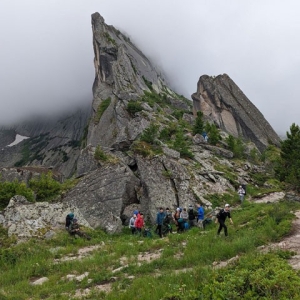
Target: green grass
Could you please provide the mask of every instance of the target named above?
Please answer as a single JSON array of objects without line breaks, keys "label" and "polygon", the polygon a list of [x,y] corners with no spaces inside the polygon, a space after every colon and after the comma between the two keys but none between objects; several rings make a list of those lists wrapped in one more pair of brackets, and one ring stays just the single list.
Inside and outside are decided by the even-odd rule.
[{"label": "green grass", "polygon": [[97,124],[98,124],[103,114],[110,104],[111,103],[111,99],[110,97],[106,99],[101,102],[97,109],[96,115],[95,115],[94,119],[94,123]]},{"label": "green grass", "polygon": [[[277,204],[254,204],[246,201],[243,208],[233,209],[232,214],[234,225],[228,225],[229,236],[226,240],[224,236],[216,237],[217,225],[213,223],[209,224],[205,231],[194,228],[182,234],[170,234],[167,238],[159,239],[154,233],[152,238],[145,238],[131,235],[129,229],[125,227],[122,234],[110,236],[99,230],[88,232],[92,237],[91,241],[73,238],[62,230],[54,239],[42,241],[34,240],[7,248],[0,248],[0,299],[70,299],[78,289],[91,288],[91,294],[86,299],[198,299],[262,299],[299,299],[299,275],[288,266],[286,259],[291,255],[285,252],[266,254],[258,254],[256,250],[257,246],[276,241],[290,232],[293,215],[291,211],[300,209],[300,205],[292,202],[281,202]],[[75,255],[80,248],[99,244],[99,248],[84,259],[54,263],[54,259],[60,259],[69,255]],[[241,257],[236,263],[221,270],[214,270],[211,265],[215,262],[226,260],[237,255]],[[65,275],[72,274],[79,275],[89,271],[88,277],[81,282],[67,280]],[[49,281],[40,286],[30,286],[32,279],[48,276]],[[95,286],[110,282],[112,290],[107,294],[98,290]],[[161,254],[147,262],[138,259],[138,255],[144,256],[149,253],[153,255]],[[114,273],[113,270],[123,266],[121,270]],[[111,283],[112,277],[117,278]],[[275,273],[270,272],[273,267]],[[127,259],[123,265],[123,259]]]}]

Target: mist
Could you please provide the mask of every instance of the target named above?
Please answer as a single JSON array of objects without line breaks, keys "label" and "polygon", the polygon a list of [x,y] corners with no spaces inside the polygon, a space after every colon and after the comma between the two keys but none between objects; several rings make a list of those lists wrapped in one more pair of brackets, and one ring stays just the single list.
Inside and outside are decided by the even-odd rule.
[{"label": "mist", "polygon": [[279,134],[285,133],[293,122],[299,124],[300,114],[297,98],[300,91],[300,86],[297,81],[300,74],[300,57],[298,53],[300,41],[300,24],[297,20],[300,3],[294,0],[284,2],[277,0],[243,2],[214,0],[209,1],[191,0],[185,2],[178,0],[151,1],[141,0],[124,0],[94,1],[67,0],[63,1],[14,0],[0,2],[0,32],[1,36],[0,59],[0,124],[11,123],[38,115],[53,116],[92,101],[92,86],[94,79],[91,14],[97,11],[103,16],[106,22],[130,36],[131,40],[163,71],[171,85],[179,93],[190,99],[190,95],[195,92],[199,78],[203,74],[214,76],[225,73],[229,75],[260,111]]}]

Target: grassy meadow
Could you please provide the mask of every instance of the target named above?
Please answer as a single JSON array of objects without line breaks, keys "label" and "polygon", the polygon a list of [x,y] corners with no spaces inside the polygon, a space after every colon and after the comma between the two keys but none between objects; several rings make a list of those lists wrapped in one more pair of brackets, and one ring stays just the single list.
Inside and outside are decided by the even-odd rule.
[{"label": "grassy meadow", "polygon": [[[300,299],[300,274],[292,269],[286,260],[294,254],[286,251],[278,250],[265,254],[258,252],[257,247],[272,242],[278,241],[291,231],[291,223],[294,216],[292,212],[300,209],[300,204],[285,201],[275,204],[256,204],[245,201],[242,207],[237,206],[232,208],[233,226],[227,221],[229,236],[216,236],[218,225],[213,223],[209,224],[204,231],[198,228],[193,228],[181,234],[171,234],[161,239],[155,233],[152,227],[152,237],[140,237],[132,234],[126,226],[120,235],[108,235],[101,230],[89,231],[92,240],[75,239],[62,230],[52,240],[34,240],[8,247],[10,241],[1,230],[0,268],[0,299],[10,300],[31,299],[135,299],[150,300],[243,299]],[[81,259],[78,259],[78,250],[93,246],[97,247]],[[213,268],[220,262],[235,257],[239,256],[233,263],[223,268]],[[41,285],[32,285],[33,280],[46,276],[49,280]],[[79,276],[86,272],[87,276],[81,280],[68,280],[67,275]],[[108,288],[104,292],[103,287]]]}]

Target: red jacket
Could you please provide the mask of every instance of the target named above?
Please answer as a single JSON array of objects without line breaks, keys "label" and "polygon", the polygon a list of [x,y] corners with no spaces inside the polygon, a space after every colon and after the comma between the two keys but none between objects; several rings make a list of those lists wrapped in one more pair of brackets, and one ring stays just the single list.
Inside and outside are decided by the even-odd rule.
[{"label": "red jacket", "polygon": [[144,219],[140,216],[138,217],[137,218],[135,222],[135,226],[136,228],[140,228],[144,227]]}]

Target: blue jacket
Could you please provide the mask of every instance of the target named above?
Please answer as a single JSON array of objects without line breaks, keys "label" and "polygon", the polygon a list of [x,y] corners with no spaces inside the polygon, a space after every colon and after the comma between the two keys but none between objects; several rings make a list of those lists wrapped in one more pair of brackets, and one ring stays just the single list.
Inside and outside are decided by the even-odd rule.
[{"label": "blue jacket", "polygon": [[159,225],[163,225],[163,221],[165,217],[165,213],[163,212],[158,212],[157,214],[156,223]]},{"label": "blue jacket", "polygon": [[202,206],[201,205],[198,209],[198,220],[204,220],[204,210]]}]

